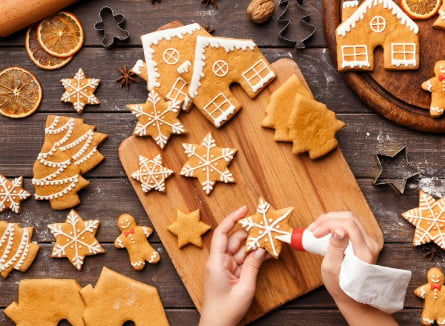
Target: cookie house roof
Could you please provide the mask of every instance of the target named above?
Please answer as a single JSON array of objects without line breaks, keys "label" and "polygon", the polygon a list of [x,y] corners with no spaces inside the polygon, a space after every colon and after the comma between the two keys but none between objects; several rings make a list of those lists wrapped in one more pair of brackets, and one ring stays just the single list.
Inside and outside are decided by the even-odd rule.
[{"label": "cookie house roof", "polygon": [[157,63],[153,60],[154,50],[151,45],[157,45],[160,41],[165,40],[169,41],[173,38],[183,39],[186,34],[191,35],[202,28],[199,24],[195,23],[179,27],[162,30],[143,35],[141,38],[145,56],[147,66],[147,70],[149,78],[148,83],[148,89],[161,86],[158,80],[160,76],[157,70]]},{"label": "cookie house roof", "polygon": [[406,25],[411,31],[417,34],[419,30],[418,26],[410,17],[406,15],[398,5],[392,0],[365,0],[358,8],[348,19],[338,26],[337,30],[337,34],[343,36],[343,37],[355,27],[358,21],[363,20],[364,16],[367,14],[368,10],[381,4],[382,4],[384,8],[388,9],[393,15],[397,17],[402,25]]},{"label": "cookie house roof", "polygon": [[242,50],[244,51],[248,49],[253,50],[256,48],[256,44],[251,40],[244,40],[224,38],[198,36],[196,45],[195,56],[194,69],[192,79],[189,90],[190,97],[194,98],[198,94],[198,90],[201,85],[200,81],[204,76],[203,69],[204,71],[206,57],[205,53],[207,47],[218,48],[223,47],[227,53],[237,50]]}]

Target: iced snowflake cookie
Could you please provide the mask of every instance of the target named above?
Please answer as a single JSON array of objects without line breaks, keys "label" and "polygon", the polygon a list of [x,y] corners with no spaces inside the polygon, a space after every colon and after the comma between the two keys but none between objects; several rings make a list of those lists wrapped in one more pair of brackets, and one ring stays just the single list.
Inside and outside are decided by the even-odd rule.
[{"label": "iced snowflake cookie", "polygon": [[217,147],[215,141],[210,133],[204,137],[201,145],[195,144],[183,144],[184,149],[186,154],[189,159],[184,165],[180,174],[187,177],[193,177],[198,179],[204,191],[209,195],[213,189],[217,181],[225,183],[231,183],[235,182],[232,174],[227,167],[232,161],[237,150],[230,148],[225,148]]},{"label": "iced snowflake cookie", "polygon": [[430,116],[434,118],[437,118],[442,116],[445,109],[445,60],[440,60],[435,63],[434,70],[434,76],[421,84],[422,89],[431,93]]},{"label": "iced snowflake cookie", "polygon": [[3,212],[9,209],[15,213],[20,213],[21,209],[21,201],[22,201],[30,197],[31,195],[30,193],[23,189],[23,177],[16,178],[11,181],[7,179],[7,178],[0,174],[0,212]]},{"label": "iced snowflake cookie", "polygon": [[188,244],[192,244],[202,249],[202,237],[205,233],[211,229],[211,226],[202,222],[200,219],[200,210],[198,209],[188,214],[178,209],[177,212],[177,219],[175,222],[168,226],[168,230],[172,233],[178,237],[178,247],[181,248]]},{"label": "iced snowflake cookie", "polygon": [[31,242],[31,240],[34,228],[30,227],[21,228],[18,223],[8,223],[4,221],[0,221],[0,275],[5,279],[13,269],[24,272],[31,266],[39,250],[39,245],[35,243]]},{"label": "iced snowflake cookie", "polygon": [[282,248],[282,242],[275,237],[287,234],[293,231],[288,222],[290,215],[293,211],[292,207],[276,210],[267,202],[262,198],[260,198],[256,213],[253,215],[242,219],[237,222],[249,233],[246,243],[246,251],[249,252],[257,249],[258,248],[264,248],[273,258],[278,258]]},{"label": "iced snowflake cookie", "polygon": [[117,223],[120,231],[123,233],[115,240],[114,244],[116,248],[125,248],[129,254],[131,265],[135,270],[142,270],[147,262],[150,264],[155,264],[159,262],[160,258],[159,254],[150,244],[147,239],[152,233],[153,229],[150,227],[137,225],[134,217],[128,214],[122,214],[119,218]]},{"label": "iced snowflake cookie", "polygon": [[74,326],[85,326],[82,317],[85,307],[80,292],[81,288],[77,281],[70,279],[25,279],[20,281],[18,293],[18,302],[11,303],[5,310],[5,314],[17,325],[58,325],[64,319]]},{"label": "iced snowflake cookie", "polygon": [[61,102],[72,103],[75,110],[80,114],[83,112],[84,108],[87,104],[93,105],[100,104],[99,100],[94,94],[101,80],[92,78],[86,78],[84,71],[80,68],[72,79],[62,79],[61,82],[65,89],[65,93],[61,96]]},{"label": "iced snowflake cookie", "polygon": [[85,303],[86,307],[83,316],[86,325],[103,326],[120,326],[130,321],[135,325],[158,326],[168,326],[169,324],[163,306],[156,288],[148,284],[142,283],[103,267],[102,271],[95,287],[89,285],[81,289],[80,293]]},{"label": "iced snowflake cookie", "polygon": [[421,317],[421,325],[433,325],[436,321],[438,325],[445,325],[445,300],[444,277],[443,271],[436,267],[432,267],[427,274],[427,283],[415,289],[414,294],[418,297],[424,299],[424,306]]},{"label": "iced snowflake cookie", "polygon": [[173,171],[163,166],[162,158],[160,153],[151,160],[141,155],[139,157],[139,169],[132,174],[132,178],[140,182],[142,186],[142,190],[147,193],[154,189],[160,192],[166,192],[165,183],[166,179],[174,173]]},{"label": "iced snowflake cookie", "polygon": [[130,104],[126,107],[137,117],[138,122],[134,130],[133,134],[137,136],[151,136],[158,146],[162,149],[164,148],[172,134],[181,134],[185,133],[185,128],[178,119],[181,103],[173,101],[165,101],[156,91],[151,90],[145,103],[141,104]]},{"label": "iced snowflake cookie", "polygon": [[74,267],[81,271],[85,256],[94,255],[105,252],[95,237],[95,235],[100,224],[99,220],[84,221],[75,210],[71,210],[67,218],[65,223],[57,223],[48,225],[50,231],[56,240],[51,256],[57,258],[66,257]]},{"label": "iced snowflake cookie", "polygon": [[383,63],[385,69],[396,70],[410,70],[419,68],[419,26],[398,6],[397,1],[385,0],[365,0],[359,4],[359,1],[343,1],[342,18],[342,23],[336,28],[337,62],[339,71],[359,70],[370,71],[374,69],[374,48],[381,46],[384,52]]}]

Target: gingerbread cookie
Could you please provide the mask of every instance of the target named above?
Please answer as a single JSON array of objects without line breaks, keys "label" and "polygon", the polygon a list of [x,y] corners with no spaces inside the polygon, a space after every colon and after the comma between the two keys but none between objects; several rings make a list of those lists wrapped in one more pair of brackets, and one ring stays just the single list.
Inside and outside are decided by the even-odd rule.
[{"label": "gingerbread cookie", "polygon": [[414,294],[420,298],[424,299],[424,306],[421,317],[421,325],[432,325],[436,322],[440,326],[445,326],[445,298],[444,275],[440,269],[435,266],[428,271],[427,276],[428,283],[425,284],[415,289]]},{"label": "gingerbread cookie", "polygon": [[210,133],[204,137],[201,145],[195,144],[183,144],[185,152],[189,159],[184,165],[180,173],[182,176],[198,178],[201,186],[208,196],[213,189],[217,181],[227,183],[231,183],[235,182],[232,174],[227,168],[233,159],[236,153],[236,149],[217,147],[215,141]]},{"label": "gingerbread cookie", "polygon": [[83,317],[86,326],[121,326],[128,321],[132,321],[135,325],[158,326],[168,326],[169,324],[163,306],[156,288],[147,284],[139,282],[117,273],[103,266],[103,268],[95,288],[91,284],[81,289],[80,293],[86,305]]},{"label": "gingerbread cookie", "polygon": [[85,306],[79,292],[81,288],[76,280],[68,279],[25,279],[20,281],[19,286],[18,302],[13,302],[5,309],[5,313],[17,326],[34,325],[58,325],[62,320],[66,320],[73,326],[85,326],[82,317]]},{"label": "gingerbread cookie", "polygon": [[9,209],[15,213],[20,213],[21,209],[21,201],[22,201],[30,197],[31,195],[30,193],[23,189],[23,177],[16,178],[11,181],[7,179],[7,178],[0,174],[0,212],[3,212]]},{"label": "gingerbread cookie", "polygon": [[144,61],[140,59],[138,60],[137,60],[135,64],[130,70],[131,71],[147,82],[148,82],[147,66],[146,65],[145,61]]},{"label": "gingerbread cookie", "polygon": [[85,256],[94,255],[105,252],[95,237],[95,235],[100,224],[99,220],[84,221],[75,210],[71,210],[67,218],[65,223],[57,223],[48,225],[50,231],[56,240],[51,256],[57,258],[65,257],[69,259],[70,263],[80,271],[82,268]]},{"label": "gingerbread cookie", "polygon": [[338,146],[338,142],[335,137],[336,133],[347,124],[337,119],[335,113],[327,108],[325,104],[307,98],[300,94],[296,94],[295,106],[292,111],[288,121],[289,131],[289,135],[293,142],[293,153],[298,154],[308,151],[310,159],[316,159],[327,154]]},{"label": "gingerbread cookie", "polygon": [[263,127],[275,129],[275,141],[282,141],[291,142],[292,140],[289,134],[289,117],[296,104],[296,99],[295,94],[300,94],[309,99],[313,99],[313,95],[308,89],[306,85],[294,74],[275,91],[271,94],[268,105],[265,110],[267,115],[262,122]]},{"label": "gingerbread cookie", "polygon": [[163,166],[162,158],[160,154],[151,160],[141,155],[139,157],[139,169],[132,174],[132,178],[142,183],[142,190],[147,193],[154,189],[160,192],[166,192],[165,185],[165,180],[175,172]]},{"label": "gingerbread cookie", "polygon": [[185,128],[178,119],[181,103],[173,101],[164,101],[155,90],[151,90],[148,96],[147,101],[143,104],[130,104],[126,107],[137,117],[138,122],[134,130],[133,134],[137,136],[151,136],[158,146],[162,149],[164,148],[172,134],[181,134],[185,133]]},{"label": "gingerbread cookie", "polygon": [[442,198],[436,201],[433,197],[420,190],[419,197],[419,207],[407,211],[402,214],[403,218],[416,227],[413,243],[416,246],[431,242],[434,242],[443,249],[445,249],[445,198]]},{"label": "gingerbread cookie", "polygon": [[437,118],[442,116],[445,109],[445,60],[440,60],[435,63],[434,70],[434,74],[435,76],[426,81],[422,83],[421,88],[431,93],[430,116],[434,118]]},{"label": "gingerbread cookie", "polygon": [[433,24],[433,27],[437,29],[440,29],[445,30],[445,2],[443,2],[438,12],[439,13],[439,17],[437,19]]},{"label": "gingerbread cookie", "polygon": [[369,71],[374,70],[374,51],[376,47],[382,46],[384,54],[384,68],[394,70],[411,70],[419,68],[419,27],[393,0],[365,0],[359,5],[358,1],[343,1],[342,21],[336,30],[337,56],[338,71],[358,70]]},{"label": "gingerbread cookie", "polygon": [[177,212],[177,220],[173,223],[168,226],[169,231],[174,234],[178,237],[178,247],[181,248],[185,246],[190,243],[202,249],[202,235],[211,229],[211,226],[200,221],[200,210],[198,209],[188,214],[178,209]]},{"label": "gingerbread cookie", "polygon": [[275,74],[271,66],[256,45],[252,40],[244,40],[198,36],[196,43],[196,55],[194,59],[192,78],[190,84],[189,93],[195,105],[201,112],[214,126],[219,127],[231,119],[241,107],[240,102],[235,98],[230,89],[231,84],[238,83],[251,98],[255,97],[270,83],[274,80]]},{"label": "gingerbread cookie", "polygon": [[182,102],[182,109],[188,111],[191,107],[191,100],[189,94],[189,85],[193,71],[192,66],[194,61],[196,40],[198,35],[207,36],[211,35],[197,23],[193,24],[160,30],[141,36],[143,46],[147,71],[148,81],[147,86],[148,90],[156,90],[160,95],[169,100],[178,102]]},{"label": "gingerbread cookie", "polygon": [[293,229],[288,223],[289,218],[294,208],[290,207],[276,210],[267,202],[262,198],[260,198],[256,213],[253,215],[242,219],[237,222],[249,233],[246,243],[246,251],[249,252],[257,249],[258,248],[263,248],[273,257],[277,259],[278,258],[282,248],[282,242],[275,237],[291,233]]},{"label": "gingerbread cookie", "polygon": [[153,230],[152,228],[145,226],[137,226],[134,217],[128,214],[123,214],[119,217],[117,225],[122,233],[115,241],[114,244],[116,248],[125,248],[129,254],[131,265],[135,270],[142,270],[147,262],[150,264],[155,264],[159,262],[160,258],[159,254],[150,244],[147,239],[152,234]]},{"label": "gingerbread cookie", "polygon": [[25,272],[32,264],[40,248],[38,244],[31,242],[34,227],[29,227],[21,228],[19,224],[15,223],[8,223],[4,221],[0,221],[0,275],[5,279],[13,269]]},{"label": "gingerbread cookie", "polygon": [[65,93],[61,96],[61,102],[72,103],[75,110],[80,114],[83,112],[85,105],[89,104],[91,105],[100,104],[100,100],[93,94],[101,81],[100,79],[86,78],[84,71],[80,68],[72,79],[62,79],[61,82],[65,89]]}]

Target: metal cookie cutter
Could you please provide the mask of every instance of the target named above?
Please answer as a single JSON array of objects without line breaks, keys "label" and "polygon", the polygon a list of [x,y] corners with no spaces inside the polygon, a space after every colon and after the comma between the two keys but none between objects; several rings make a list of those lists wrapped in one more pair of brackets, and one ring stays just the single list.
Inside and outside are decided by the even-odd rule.
[{"label": "metal cookie cutter", "polygon": [[115,41],[118,40],[123,41],[129,39],[129,32],[123,28],[125,23],[125,19],[123,15],[119,14],[115,15],[113,11],[110,7],[106,6],[101,9],[99,13],[100,21],[94,24],[94,28],[99,31],[103,33],[102,43],[105,48],[109,48],[113,46]]},{"label": "metal cookie cutter", "polygon": [[278,22],[284,23],[284,27],[280,30],[279,35],[279,39],[290,44],[297,49],[300,50],[305,48],[305,42],[315,34],[316,30],[316,26],[310,23],[310,12],[303,7],[303,0],[296,0],[297,7],[304,13],[304,16],[300,18],[300,24],[304,26],[309,31],[304,37],[299,40],[295,40],[288,38],[284,36],[288,28],[291,23],[291,19],[285,19],[284,16],[288,13],[289,5],[289,0],[280,0],[279,5],[281,7],[285,6],[283,11],[278,18]]},{"label": "metal cookie cutter", "polygon": [[392,155],[376,154],[377,161],[379,165],[379,172],[374,181],[374,185],[379,185],[388,184],[399,193],[403,195],[405,188],[408,179],[415,176],[419,174],[419,169],[409,162],[408,163],[406,147],[404,146]]}]

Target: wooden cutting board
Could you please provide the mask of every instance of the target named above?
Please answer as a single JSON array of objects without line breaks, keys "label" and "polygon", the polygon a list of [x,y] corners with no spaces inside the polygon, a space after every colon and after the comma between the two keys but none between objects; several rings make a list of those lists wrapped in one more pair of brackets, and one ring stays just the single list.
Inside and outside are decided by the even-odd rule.
[{"label": "wooden cutting board", "polygon": [[[400,125],[420,131],[440,133],[445,133],[445,117],[435,119],[430,117],[429,110],[431,94],[421,89],[421,83],[434,76],[434,62],[445,59],[445,31],[433,29],[432,24],[439,17],[435,14],[432,18],[423,21],[415,20],[419,27],[420,53],[420,66],[418,70],[391,71],[383,69],[383,51],[379,47],[375,53],[375,69],[371,72],[347,72],[342,74],[346,82],[362,101],[384,117]],[[341,10],[343,1],[323,0],[323,8],[324,28],[331,56],[335,66],[337,63],[337,57],[335,31],[341,20]]]},{"label": "wooden cutting board", "polygon": [[[132,185],[192,299],[199,311],[202,304],[204,267],[208,257],[212,231],[203,236],[203,250],[191,245],[178,250],[177,239],[166,227],[175,221],[177,208],[188,213],[200,208],[202,220],[214,229],[223,218],[237,208],[247,204],[250,214],[255,213],[259,197],[263,198],[276,208],[296,207],[289,224],[294,227],[306,227],[321,214],[329,211],[350,210],[360,218],[370,233],[383,245],[383,235],[339,148],[323,158],[315,161],[310,160],[306,154],[297,156],[291,153],[292,144],[274,142],[274,131],[260,126],[271,93],[276,89],[293,73],[306,83],[296,63],[289,59],[281,59],[273,64],[278,78],[254,100],[250,99],[238,85],[232,88],[235,95],[243,105],[242,109],[229,123],[217,130],[195,109],[188,113],[181,113],[180,118],[187,131],[186,135],[173,136],[163,152],[156,146],[152,139],[131,136],[123,141],[119,148],[119,157]],[[321,257],[309,253],[294,252],[287,245],[283,250],[279,260],[270,260],[264,263],[260,272],[255,299],[242,324],[258,318],[275,308],[322,285],[320,271]],[[235,148],[239,150],[229,168],[236,180],[235,184],[217,183],[210,196],[206,195],[196,178],[186,178],[179,175],[183,164],[188,160],[181,144],[186,143],[201,144],[202,139],[210,131],[215,139],[217,146]],[[164,165],[176,172],[166,183],[166,194],[155,191],[146,194],[142,192],[140,183],[131,178],[131,174],[138,169],[138,155],[151,158],[162,152]]]}]

